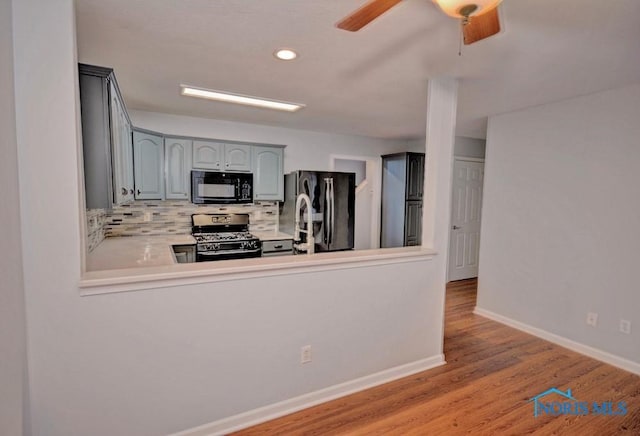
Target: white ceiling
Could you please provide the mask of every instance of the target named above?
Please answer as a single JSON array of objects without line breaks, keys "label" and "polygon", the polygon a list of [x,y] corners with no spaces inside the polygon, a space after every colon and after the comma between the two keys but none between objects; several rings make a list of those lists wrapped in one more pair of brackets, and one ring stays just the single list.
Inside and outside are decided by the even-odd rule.
[{"label": "white ceiling", "polygon": [[[363,4],[366,0],[76,0],[79,61],[114,68],[128,108],[302,129],[388,138],[416,138],[424,135],[427,79],[448,74],[460,78],[457,132],[461,136],[485,137],[487,116],[539,104],[640,82],[640,0],[504,0],[500,8],[504,32],[465,48],[458,57],[459,23],[443,14],[430,0],[406,0],[357,33],[336,29],[333,24]],[[180,83],[306,104],[306,108],[292,114],[183,97],[179,94]],[[290,63],[277,60],[271,54],[278,47],[292,47],[301,53],[299,59]]]}]

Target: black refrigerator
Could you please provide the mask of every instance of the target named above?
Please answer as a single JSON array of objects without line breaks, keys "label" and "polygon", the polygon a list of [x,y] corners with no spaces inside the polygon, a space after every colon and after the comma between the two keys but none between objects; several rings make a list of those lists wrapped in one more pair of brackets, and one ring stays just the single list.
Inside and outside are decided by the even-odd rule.
[{"label": "black refrigerator", "polygon": [[[285,175],[285,200],[280,218],[280,230],[293,235],[295,227],[295,208],[298,195],[303,193],[308,195],[311,201],[311,212],[316,252],[337,251],[354,249],[355,185],[355,173],[309,171],[299,170]],[[306,230],[308,208],[303,202],[300,213],[300,228]],[[301,240],[306,243],[306,233],[300,233]]]}]

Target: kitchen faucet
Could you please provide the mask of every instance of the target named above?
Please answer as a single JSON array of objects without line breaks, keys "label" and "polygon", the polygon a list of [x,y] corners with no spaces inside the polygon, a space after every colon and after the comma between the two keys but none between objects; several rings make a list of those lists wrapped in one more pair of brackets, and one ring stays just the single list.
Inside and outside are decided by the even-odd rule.
[{"label": "kitchen faucet", "polygon": [[[297,197],[295,211],[295,225],[294,240],[298,243],[294,244],[294,249],[301,251],[306,251],[307,254],[314,254],[315,240],[313,234],[313,226],[311,208],[312,207],[310,197],[306,194],[302,193]],[[306,204],[307,208],[307,226],[306,230],[300,229],[300,213],[303,200]],[[306,243],[300,243],[300,233],[307,233]]]}]

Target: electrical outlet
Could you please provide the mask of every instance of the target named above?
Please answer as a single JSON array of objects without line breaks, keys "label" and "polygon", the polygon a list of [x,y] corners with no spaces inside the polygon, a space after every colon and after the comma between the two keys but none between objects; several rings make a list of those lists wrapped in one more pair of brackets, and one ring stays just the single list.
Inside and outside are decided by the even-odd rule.
[{"label": "electrical outlet", "polygon": [[621,333],[627,334],[631,334],[631,321],[623,319],[620,319],[619,329]]},{"label": "electrical outlet", "polygon": [[301,358],[300,360],[301,364],[310,363],[312,360],[312,350],[310,345],[306,345],[308,346],[303,346],[301,349]]},{"label": "electrical outlet", "polygon": [[596,327],[597,326],[598,314],[593,312],[589,312],[587,315],[586,323],[591,326],[594,327]]},{"label": "electrical outlet", "polygon": [[152,212],[145,212],[144,215],[143,220],[144,218],[144,222],[151,222],[153,217],[153,216]]}]

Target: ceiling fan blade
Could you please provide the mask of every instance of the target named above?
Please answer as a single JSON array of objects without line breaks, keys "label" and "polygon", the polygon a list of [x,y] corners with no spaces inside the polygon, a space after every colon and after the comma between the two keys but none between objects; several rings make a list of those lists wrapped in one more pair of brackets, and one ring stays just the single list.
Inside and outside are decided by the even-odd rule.
[{"label": "ceiling fan blade", "polygon": [[403,0],[372,0],[353,13],[336,24],[338,28],[349,31],[357,31]]},{"label": "ceiling fan blade", "polygon": [[468,45],[496,34],[500,31],[500,23],[498,13],[498,9],[497,7],[480,15],[471,17],[469,21],[463,28],[464,44]]}]

